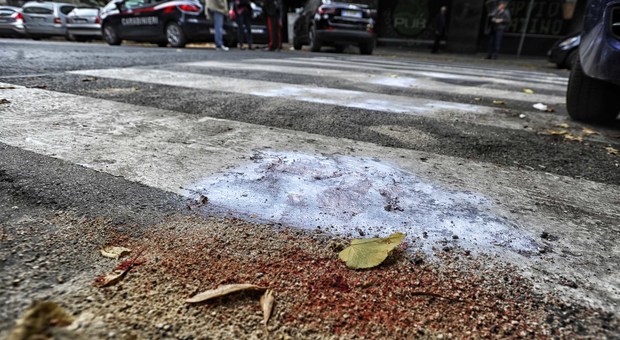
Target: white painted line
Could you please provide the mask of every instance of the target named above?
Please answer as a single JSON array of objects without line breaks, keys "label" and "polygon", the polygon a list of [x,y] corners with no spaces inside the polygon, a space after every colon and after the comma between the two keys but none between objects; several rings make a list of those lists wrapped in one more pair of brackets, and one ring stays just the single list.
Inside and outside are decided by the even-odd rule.
[{"label": "white painted line", "polygon": [[[615,226],[599,225],[598,220],[619,220],[620,187],[533,171],[528,171],[405,149],[387,148],[368,143],[211,118],[87,97],[16,86],[14,90],[3,90],[2,96],[10,101],[0,109],[0,142],[88,167],[157,188],[191,197],[198,192],[210,195],[224,208],[262,206],[256,198],[273,199],[271,208],[284,203],[280,210],[271,211],[272,221],[295,222],[284,215],[306,204],[319,215],[297,215],[305,225],[328,223],[348,218],[351,224],[343,223],[333,231],[361,229],[369,235],[385,235],[387,230],[406,231],[412,242],[423,247],[437,246],[436,239],[447,237],[449,242],[475,247],[519,266],[526,275],[545,277],[537,282],[550,290],[557,289],[555,278],[570,275],[571,279],[588,284],[564,292],[568,298],[576,298],[617,311],[619,305],[617,269],[620,255],[614,251],[605,253],[610,257],[601,258],[601,243],[609,243],[608,237]],[[542,230],[561,237],[552,243],[555,251],[543,256],[523,257],[522,252],[530,252]],[[610,269],[610,275],[597,275],[602,264]],[[564,213],[563,210],[580,211],[580,218]],[[466,235],[457,241],[450,239],[449,234]],[[429,240],[420,236],[423,231],[428,231]],[[338,201],[346,208],[339,210]],[[552,209],[533,208],[548,206]],[[333,191],[335,185],[342,189]]]},{"label": "white painted line", "polygon": [[68,73],[90,76],[148,83],[249,95],[264,97],[275,97],[290,100],[334,105],[369,110],[397,113],[432,116],[443,112],[452,113],[459,112],[481,114],[489,114],[493,112],[492,108],[481,106],[389,95],[314,86],[307,86],[275,82],[230,78],[183,72],[176,72],[161,70],[152,70],[131,68],[72,71]]}]

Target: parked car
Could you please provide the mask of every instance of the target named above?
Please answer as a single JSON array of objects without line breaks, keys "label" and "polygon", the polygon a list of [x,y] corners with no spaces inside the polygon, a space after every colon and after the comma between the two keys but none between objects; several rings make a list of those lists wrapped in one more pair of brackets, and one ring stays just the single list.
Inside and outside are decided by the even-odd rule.
[{"label": "parked car", "polygon": [[26,32],[32,39],[39,39],[44,37],[59,36],[66,36],[66,15],[76,7],[74,4],[46,1],[30,1],[22,6],[22,11]]},{"label": "parked car", "polygon": [[294,23],[293,47],[298,50],[304,45],[309,45],[311,51],[318,52],[322,46],[333,46],[340,50],[344,49],[346,45],[357,44],[361,54],[372,54],[376,43],[376,34],[374,28],[375,21],[373,17],[377,11],[370,9],[367,5],[342,2],[333,2],[329,0],[309,0]]},{"label": "parked car", "polygon": [[67,32],[67,40],[86,41],[97,39],[101,39],[102,36],[101,31],[100,9],[91,7],[77,7],[68,13],[66,20]]},{"label": "parked car", "polygon": [[0,6],[0,36],[21,37],[25,35],[25,28],[23,22],[23,16],[20,8],[11,6]]},{"label": "parked car", "polygon": [[574,33],[563,38],[557,41],[548,52],[547,54],[549,62],[556,64],[557,68],[563,69],[561,68],[571,69],[576,60],[578,56],[578,51],[581,39],[581,33]]},{"label": "parked car", "polygon": [[579,51],[579,57],[574,64],[570,75],[567,92],[567,110],[571,118],[582,121],[599,123],[615,120],[620,110],[620,49],[620,3],[616,0],[590,0],[586,7]]},{"label": "parked car", "polygon": [[[136,0],[113,0],[102,9],[101,20],[103,38],[109,45],[119,45],[125,40],[154,43],[161,47],[169,45],[173,47],[183,47],[190,42],[214,41],[214,33],[212,20],[206,17],[203,2],[192,0],[166,0],[162,1]],[[235,25],[230,20],[226,20],[224,26],[224,37],[226,46],[234,46],[236,42],[236,36]]]},{"label": "parked car", "polygon": [[253,12],[252,19],[252,33],[253,43],[258,44],[267,44],[269,40],[269,35],[267,25],[267,19],[266,15],[263,10],[263,2],[260,0],[251,2]]}]

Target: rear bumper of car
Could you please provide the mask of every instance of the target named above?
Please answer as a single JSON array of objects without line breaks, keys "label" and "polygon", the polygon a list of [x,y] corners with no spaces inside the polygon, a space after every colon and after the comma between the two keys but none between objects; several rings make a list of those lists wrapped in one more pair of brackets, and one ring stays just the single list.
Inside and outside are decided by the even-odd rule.
[{"label": "rear bumper of car", "polygon": [[341,43],[365,43],[374,42],[376,39],[376,34],[366,31],[345,30],[341,29],[323,29],[316,31],[316,39],[324,43],[332,43],[336,44]]},{"label": "rear bumper of car", "polygon": [[66,33],[66,27],[62,26],[58,27],[47,26],[43,27],[31,26],[25,26],[27,34],[33,35],[50,36],[64,36]]},{"label": "rear bumper of car", "polygon": [[76,36],[91,36],[100,37],[102,36],[101,27],[99,24],[85,25],[75,25],[67,24],[67,33]]},{"label": "rear bumper of car", "polygon": [[0,24],[0,35],[20,36],[24,36],[26,33],[25,27],[23,25],[19,24]]}]

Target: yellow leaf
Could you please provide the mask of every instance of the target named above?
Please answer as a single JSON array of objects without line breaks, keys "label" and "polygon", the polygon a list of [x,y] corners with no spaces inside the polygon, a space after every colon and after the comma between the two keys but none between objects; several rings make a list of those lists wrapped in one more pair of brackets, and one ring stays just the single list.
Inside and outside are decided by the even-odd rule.
[{"label": "yellow leaf", "polygon": [[566,139],[574,141],[583,142],[583,137],[579,136],[575,136],[571,134],[565,134],[564,137]]},{"label": "yellow leaf", "polygon": [[393,78],[398,78],[398,75],[395,74],[391,74],[390,77]]},{"label": "yellow leaf", "polygon": [[186,299],[185,303],[197,303],[224,296],[236,292],[246,290],[265,290],[266,288],[258,286],[251,284],[229,284],[227,285],[222,285],[215,289],[209,290],[198,294],[192,297],[193,298]]},{"label": "yellow leaf", "polygon": [[586,136],[588,136],[594,134],[600,134],[597,131],[587,128],[584,127],[582,130],[582,134]]},{"label": "yellow leaf", "polygon": [[356,269],[369,268],[374,267],[380,264],[386,259],[390,252],[402,242],[405,237],[405,234],[398,232],[384,238],[358,239],[352,240],[351,245],[343,250],[339,254],[339,258],[346,263],[349,268]]},{"label": "yellow leaf", "polygon": [[55,303],[46,301],[47,302],[35,302],[25,311],[23,316],[17,322],[15,327],[7,339],[11,340],[40,339],[48,339],[52,327],[65,327],[70,325],[73,321],[72,316],[61,307]]},{"label": "yellow leaf", "polygon": [[525,93],[530,94],[534,94],[534,91],[533,90],[528,88],[524,88],[523,91]]},{"label": "yellow leaf", "polygon": [[619,150],[612,147],[607,147],[605,148],[610,155],[613,155],[620,156],[620,152]]},{"label": "yellow leaf", "polygon": [[264,333],[266,336],[268,332],[267,325],[268,322],[272,313],[273,308],[275,300],[272,289],[268,289],[260,299],[260,303],[263,313],[264,321],[263,319],[264,329]]},{"label": "yellow leaf", "polygon": [[493,104],[500,105],[505,105],[506,103],[505,101],[499,100],[495,100],[494,99]]},{"label": "yellow leaf", "polygon": [[108,246],[101,249],[100,248],[100,253],[104,256],[109,258],[118,259],[131,253],[131,249],[123,247],[113,246]]},{"label": "yellow leaf", "polygon": [[566,129],[570,128],[569,124],[565,123],[560,123],[562,124],[557,124],[556,126],[561,128]]},{"label": "yellow leaf", "polygon": [[96,279],[96,281],[100,283],[99,287],[105,287],[113,285],[121,281],[129,270],[130,270],[130,267],[129,267],[125,269],[118,269],[104,275]]},{"label": "yellow leaf", "polygon": [[569,133],[565,130],[559,130],[547,129],[546,132],[552,135],[565,135]]}]

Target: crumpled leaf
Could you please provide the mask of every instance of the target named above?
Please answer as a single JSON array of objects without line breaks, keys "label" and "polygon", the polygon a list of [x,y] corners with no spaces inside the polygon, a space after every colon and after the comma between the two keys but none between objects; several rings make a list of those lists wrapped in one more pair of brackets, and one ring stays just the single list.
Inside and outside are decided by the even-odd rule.
[{"label": "crumpled leaf", "polygon": [[240,291],[247,290],[263,290],[267,289],[253,284],[229,284],[227,285],[223,285],[216,288],[198,294],[190,298],[185,300],[186,303],[197,303],[224,296]]},{"label": "crumpled leaf", "polygon": [[370,268],[379,265],[386,259],[390,252],[402,242],[405,237],[405,234],[397,232],[385,238],[357,239],[352,240],[351,245],[343,250],[339,254],[339,258],[346,263],[347,267],[354,269]]},{"label": "crumpled leaf", "polygon": [[531,89],[527,88],[523,88],[523,92],[529,94],[534,94],[534,91]]},{"label": "crumpled leaf", "polygon": [[[48,301],[39,301],[33,303],[24,313],[22,317],[17,322],[15,327],[10,334],[8,340],[44,339],[48,339],[53,328],[58,327],[65,327],[70,325],[73,321],[73,317],[56,303]],[[62,337],[53,337],[57,339]]]},{"label": "crumpled leaf", "polygon": [[546,132],[552,135],[564,135],[568,134],[568,131],[564,130],[561,130],[547,129]]},{"label": "crumpled leaf", "polygon": [[0,104],[7,104],[11,103],[8,99],[2,98],[0,98]]},{"label": "crumpled leaf", "polygon": [[613,155],[620,156],[620,152],[619,150],[614,148],[610,146],[605,148],[610,155]]},{"label": "crumpled leaf", "polygon": [[585,136],[587,136],[595,134],[599,134],[600,133],[596,131],[585,127],[582,130],[582,134]]},{"label": "crumpled leaf", "polygon": [[561,124],[557,124],[556,126],[561,128],[566,129],[570,128],[570,125],[566,123],[559,123]]},{"label": "crumpled leaf", "polygon": [[581,136],[577,136],[570,134],[565,134],[564,137],[566,139],[574,141],[583,142],[583,137]]},{"label": "crumpled leaf", "polygon": [[495,100],[494,99],[493,104],[500,105],[505,105],[506,103],[505,101],[499,100]]},{"label": "crumpled leaf", "polygon": [[123,247],[113,246],[107,246],[101,249],[100,248],[100,253],[104,256],[109,258],[118,259],[131,253],[131,249]]},{"label": "crumpled leaf", "polygon": [[272,313],[275,300],[272,289],[267,289],[265,293],[261,296],[260,300],[260,304],[263,312],[263,317],[264,331],[265,335],[268,333],[267,324],[269,320]]},{"label": "crumpled leaf", "polygon": [[95,284],[101,288],[113,285],[121,281],[132,268],[145,262],[144,260],[138,260],[138,257],[143,253],[144,249],[132,259],[126,260],[122,262],[111,272],[100,276],[95,279]]}]

